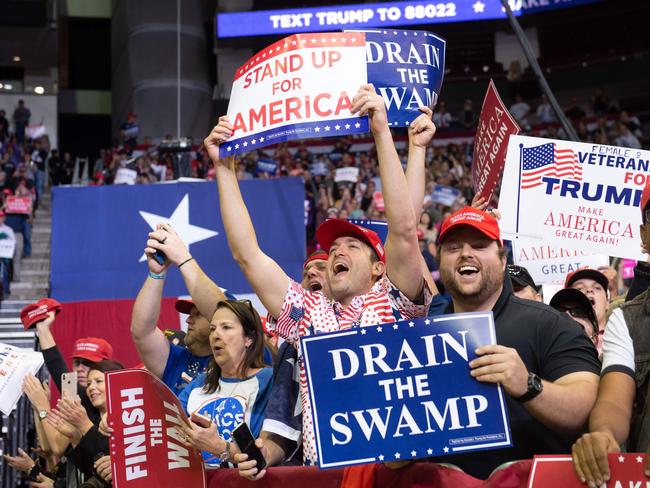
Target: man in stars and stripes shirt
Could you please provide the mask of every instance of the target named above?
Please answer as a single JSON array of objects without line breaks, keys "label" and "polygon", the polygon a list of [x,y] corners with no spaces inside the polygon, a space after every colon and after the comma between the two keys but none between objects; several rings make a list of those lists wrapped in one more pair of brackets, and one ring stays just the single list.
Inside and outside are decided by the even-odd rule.
[{"label": "man in stars and stripes shirt", "polygon": [[582,180],[582,168],[574,151],[570,149],[561,150],[557,148],[554,143],[548,143],[542,145],[530,148],[522,148],[521,185],[521,189],[527,189],[536,187],[542,184],[542,177],[548,177],[565,178],[578,180]]},{"label": "man in stars and stripes shirt", "polygon": [[[232,125],[224,116],[204,142],[216,169],[222,219],[233,255],[260,299],[271,315],[278,318],[274,327],[277,334],[299,347],[299,336],[333,331],[426,315],[432,294],[425,280],[416,231],[416,220],[411,200],[403,197],[410,192],[390,133],[384,101],[370,85],[363,85],[353,100],[352,113],[368,114],[376,145],[389,231],[385,249],[376,233],[340,219],[325,221],[317,231],[317,238],[322,248],[329,252],[326,271],[326,277],[331,297],[326,297],[323,293],[308,291],[287,276],[285,272],[259,248],[248,212],[242,199],[232,161],[218,159],[218,146],[232,135]],[[301,395],[303,410],[303,449],[306,463],[317,463],[313,424],[304,368],[301,362]],[[256,479],[264,475],[264,470],[258,473],[253,463],[249,474]],[[239,458],[240,466],[255,462]]]}]

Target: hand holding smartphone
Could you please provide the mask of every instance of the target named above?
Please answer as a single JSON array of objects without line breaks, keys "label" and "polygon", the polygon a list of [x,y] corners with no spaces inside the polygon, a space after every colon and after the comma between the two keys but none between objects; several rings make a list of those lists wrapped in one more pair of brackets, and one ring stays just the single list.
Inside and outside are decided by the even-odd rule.
[{"label": "hand holding smartphone", "polygon": [[267,464],[261,451],[255,444],[255,440],[247,424],[244,422],[233,430],[232,435],[234,441],[241,452],[247,454],[249,460],[254,460],[257,462],[256,466],[259,472],[266,468]]},{"label": "hand holding smartphone", "polygon": [[212,423],[211,420],[206,416],[195,412],[191,414],[190,419],[191,421],[201,427],[206,428],[210,427]]}]

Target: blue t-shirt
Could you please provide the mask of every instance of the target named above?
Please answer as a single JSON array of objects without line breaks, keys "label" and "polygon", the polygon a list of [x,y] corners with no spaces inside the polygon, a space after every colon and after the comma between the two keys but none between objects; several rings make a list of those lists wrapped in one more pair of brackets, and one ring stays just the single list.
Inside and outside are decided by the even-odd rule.
[{"label": "blue t-shirt", "polygon": [[172,391],[177,397],[183,391],[190,381],[191,381],[199,374],[205,371],[212,356],[211,355],[202,357],[195,356],[186,348],[172,344],[170,344],[170,348],[169,355],[162,378],[162,380]]},{"label": "blue t-shirt", "polygon": [[429,307],[428,316],[436,316],[444,314],[446,308],[449,306],[450,300],[447,299],[439,293],[434,295],[431,302]]},{"label": "blue t-shirt", "polygon": [[[232,432],[241,422],[246,422],[255,438],[259,437],[271,390],[273,373],[272,368],[263,368],[258,372],[246,378],[220,378],[216,391],[212,393],[206,393],[203,389],[206,378],[206,373],[199,374],[183,391],[178,398],[188,415],[195,412],[205,416],[215,423],[220,437],[227,441],[232,442]],[[220,464],[220,460],[217,455],[203,451],[203,459],[206,467],[217,468]]]}]

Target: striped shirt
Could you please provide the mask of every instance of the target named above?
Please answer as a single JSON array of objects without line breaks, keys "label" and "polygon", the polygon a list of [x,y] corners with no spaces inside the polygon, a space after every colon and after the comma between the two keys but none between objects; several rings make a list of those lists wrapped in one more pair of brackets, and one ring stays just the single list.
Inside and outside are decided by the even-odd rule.
[{"label": "striped shirt", "polygon": [[299,337],[349,329],[353,327],[361,327],[426,316],[432,295],[425,281],[422,305],[417,305],[408,298],[385,276],[376,282],[367,294],[355,296],[347,308],[335,301],[327,299],[320,291],[312,292],[305,289],[298,283],[291,281],[285,297],[277,322],[267,324],[272,330],[298,348],[300,367],[300,392],[303,414],[302,437],[305,464],[313,464],[317,463],[317,455],[309,394],[299,341]]}]

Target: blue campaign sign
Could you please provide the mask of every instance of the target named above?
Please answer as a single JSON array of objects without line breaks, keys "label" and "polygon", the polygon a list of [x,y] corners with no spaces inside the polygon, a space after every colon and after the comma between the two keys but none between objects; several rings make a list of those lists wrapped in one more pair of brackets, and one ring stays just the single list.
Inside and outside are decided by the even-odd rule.
[{"label": "blue campaign sign", "polygon": [[366,31],[366,55],[368,80],[383,97],[388,111],[389,124],[395,126],[406,126],[420,114],[418,108],[422,106],[435,107],[443,81],[445,65],[445,40],[434,34],[424,31],[388,30],[390,31]]},{"label": "blue campaign sign", "polygon": [[[398,1],[387,3],[369,3],[349,5],[336,5],[311,8],[299,8],[275,10],[261,10],[249,12],[217,13],[215,22],[216,34],[218,38],[333,31],[348,29],[388,28],[403,26],[424,25],[466,21],[481,21],[507,18],[500,0],[466,0],[436,1],[424,1]],[[599,2],[604,0],[509,0],[510,5],[515,15],[541,12]]]},{"label": "blue campaign sign", "polygon": [[493,316],[491,312],[447,315],[402,321],[340,332],[305,337],[300,340],[309,387],[320,467],[325,468],[368,463],[407,460],[473,451],[508,447],[512,444],[503,389],[499,385],[480,383],[471,377],[468,363],[476,357],[474,351],[479,346],[496,343]]},{"label": "blue campaign sign", "polygon": [[353,224],[367,228],[377,233],[383,244],[385,244],[388,232],[388,225],[386,221],[380,221],[360,219],[347,219]]},{"label": "blue campaign sign", "polygon": [[431,196],[432,201],[446,206],[450,206],[454,205],[461,194],[460,190],[455,188],[443,185],[436,184],[433,189]]},{"label": "blue campaign sign", "polygon": [[[178,183],[71,188],[53,187],[51,295],[59,301],[79,301],[134,298],[145,279],[148,270],[144,256],[147,234],[160,222],[169,222],[188,246],[190,252],[208,275],[219,285],[236,294],[252,292],[251,288],[230,252],[221,219],[217,188],[214,182]],[[300,280],[305,253],[304,202],[304,186],[301,178],[291,177],[270,180],[254,179],[240,182],[242,193],[252,219],[261,249],[277,261],[289,276]],[[179,272],[171,266],[166,279],[164,293],[168,298],[184,295],[188,292]]]},{"label": "blue campaign sign", "polygon": [[257,160],[256,171],[258,173],[265,173],[272,176],[276,176],[278,169],[278,162],[270,159],[260,158]]}]

